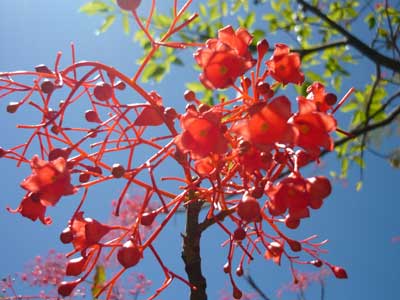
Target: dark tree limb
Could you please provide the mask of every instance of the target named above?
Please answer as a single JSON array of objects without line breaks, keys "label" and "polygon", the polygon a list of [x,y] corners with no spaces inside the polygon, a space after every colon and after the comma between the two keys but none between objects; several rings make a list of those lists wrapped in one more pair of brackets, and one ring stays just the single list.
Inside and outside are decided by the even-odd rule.
[{"label": "dark tree limb", "polygon": [[336,30],[341,34],[347,39],[348,43],[364,55],[376,63],[386,67],[397,73],[400,73],[400,61],[391,58],[380,53],[363,42],[358,38],[337,23],[331,19],[320,10],[316,7],[310,4],[303,0],[298,0],[296,1],[304,7],[304,8],[320,18],[320,19],[329,24],[332,28]]},{"label": "dark tree limb", "polygon": [[191,289],[190,300],[207,300],[206,287],[206,280],[202,274],[201,266],[200,245],[201,232],[199,224],[199,216],[203,203],[204,202],[194,200],[188,202],[186,214],[186,229],[183,235],[183,247],[182,256],[185,266],[185,270],[188,276],[189,282],[194,285],[197,289]]},{"label": "dark tree limb", "polygon": [[258,294],[262,299],[267,300],[271,300],[261,289],[256,283],[250,274],[246,274],[245,273],[244,278],[248,283]]},{"label": "dark tree limb", "polygon": [[335,48],[345,46],[349,44],[349,43],[346,38],[341,40],[336,41],[329,43],[327,43],[319,45],[305,49],[294,49],[290,51],[295,52],[297,52],[302,57],[318,52],[332,48]]},{"label": "dark tree limb", "polygon": [[[388,125],[396,119],[400,114],[400,106],[399,106],[391,112],[388,116],[387,118],[383,119],[383,120],[366,126],[358,127],[350,132],[351,136],[345,137],[336,141],[335,140],[334,146],[337,147],[357,137],[366,133]],[[321,156],[327,153],[329,151],[325,151],[323,152],[322,152]]]}]

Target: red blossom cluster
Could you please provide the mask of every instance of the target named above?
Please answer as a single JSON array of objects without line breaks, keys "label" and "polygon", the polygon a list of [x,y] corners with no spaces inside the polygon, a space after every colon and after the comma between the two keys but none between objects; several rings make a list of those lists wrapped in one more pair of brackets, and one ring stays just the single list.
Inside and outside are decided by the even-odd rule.
[{"label": "red blossom cluster", "polygon": [[[38,219],[48,225],[50,220],[45,214],[47,207],[57,205],[61,197],[82,192],[81,200],[60,238],[63,243],[72,244],[73,250],[67,256],[80,255],[69,260],[66,267],[66,274],[79,277],[75,280],[62,282],[57,289],[60,295],[67,296],[90,275],[103,252],[117,260],[122,268],[96,292],[96,297],[104,293],[109,300],[113,287],[125,271],[141,262],[145,251],[157,261],[165,276],[164,284],[155,292],[154,298],[176,279],[183,281],[193,289],[198,288],[167,267],[155,248],[153,243],[179,209],[185,209],[192,203],[207,203],[208,213],[198,228],[202,232],[212,225],[219,226],[228,236],[227,262],[223,269],[229,276],[235,298],[240,299],[242,294],[235,282],[232,267],[236,260],[235,252],[241,253],[235,275],[242,276],[244,263],[252,260],[254,255],[261,255],[279,264],[282,257],[294,264],[327,265],[339,279],[347,277],[344,269],[331,265],[320,257],[325,242],[314,243],[315,236],[302,240],[291,239],[282,230],[298,228],[301,220],[309,217],[311,209],[319,209],[331,192],[331,184],[328,178],[318,175],[306,178],[302,175],[301,168],[310,163],[319,161],[321,151],[331,151],[333,147],[332,132],[338,129],[334,113],[345,100],[349,93],[336,105],[336,95],[327,92],[321,83],[316,82],[307,87],[307,95],[301,95],[294,99],[284,94],[282,87],[291,83],[301,85],[304,81],[299,55],[282,44],[277,44],[271,57],[265,58],[270,48],[265,39],[257,43],[257,59],[253,58],[249,47],[252,42],[252,35],[244,28],[234,29],[230,26],[220,29],[217,38],[210,39],[205,44],[185,43],[171,41],[177,33],[195,19],[196,14],[183,21],[184,12],[189,8],[190,0],[179,10],[174,1],[174,20],[164,35],[157,41],[150,33],[149,28],[155,7],[153,2],[148,18],[144,24],[135,12],[141,1],[117,1],[121,8],[131,11],[139,27],[144,30],[152,45],[152,50],[132,78],[107,65],[91,61],[75,62],[61,71],[59,67],[60,53],[57,58],[54,70],[39,65],[34,71],[0,73],[0,98],[22,92],[27,94],[20,101],[9,103],[7,110],[14,114],[21,105],[28,105],[42,116],[39,124],[25,124],[18,127],[33,130],[29,141],[9,149],[0,149],[0,157],[31,164],[32,173],[20,184],[27,192],[16,212],[34,221]],[[155,91],[147,91],[138,83],[138,79],[155,52],[161,47],[185,48],[193,45],[201,47],[193,54],[202,71],[200,81],[209,89],[231,88],[237,95],[212,106],[203,104],[191,90],[183,96],[189,102],[184,113],[180,115],[174,108],[164,107],[162,96]],[[84,216],[81,208],[85,201],[91,201],[88,191],[106,183],[116,181],[124,183],[114,210],[115,218],[121,218],[117,225],[108,225],[92,218]],[[71,125],[67,114],[78,100],[86,101],[90,109],[82,113],[89,125],[82,127]],[[135,213],[127,217],[121,209],[131,186],[142,188],[144,195],[135,206]],[[159,166],[171,161],[181,170],[175,175],[158,178]],[[132,90],[142,98],[142,102],[126,104],[120,100],[123,90]],[[179,182],[179,194],[160,187],[160,181]],[[68,97],[60,103],[55,96],[60,88],[69,89]],[[133,158],[144,146],[149,158],[139,162]],[[26,153],[34,150],[33,141],[37,141],[40,153],[27,160]],[[160,134],[151,128],[164,125],[168,134]],[[33,93],[39,97],[39,101],[30,100]],[[33,77],[33,85],[22,83]],[[115,156],[119,160],[110,163],[110,157]],[[143,230],[152,227],[145,235]],[[19,83],[18,76],[25,77]],[[302,256],[290,252],[302,252]]]}]

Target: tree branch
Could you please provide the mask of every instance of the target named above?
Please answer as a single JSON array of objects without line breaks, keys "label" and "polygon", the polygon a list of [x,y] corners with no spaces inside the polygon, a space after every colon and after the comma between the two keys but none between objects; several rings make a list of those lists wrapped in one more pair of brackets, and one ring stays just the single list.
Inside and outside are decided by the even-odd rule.
[{"label": "tree branch", "polygon": [[316,7],[311,5],[303,0],[298,0],[296,1],[304,7],[304,8],[320,18],[322,20],[329,24],[332,28],[336,30],[344,36],[347,40],[350,45],[351,45],[364,55],[376,63],[386,67],[397,73],[400,73],[400,61],[393,59],[382,54],[370,47],[344,28],[334,21],[332,20],[320,10]]},{"label": "tree branch", "polygon": [[194,285],[197,289],[191,289],[190,300],[207,300],[206,287],[206,280],[202,274],[201,267],[200,244],[201,232],[200,227],[198,222],[199,214],[202,208],[203,202],[194,200],[187,203],[186,227],[186,231],[183,235],[183,243],[182,258],[185,264],[185,270],[188,276],[189,282]]},{"label": "tree branch", "polygon": [[[337,147],[357,137],[366,133],[385,126],[389,125],[396,117],[400,115],[400,106],[397,107],[397,108],[393,110],[389,116],[383,120],[366,126],[359,127],[349,132],[351,136],[345,137],[336,141],[335,140],[334,146]],[[329,152],[329,151],[324,150],[321,154],[321,156]]]},{"label": "tree branch", "polygon": [[349,43],[346,38],[342,40],[339,40],[334,42],[322,44],[317,46],[305,49],[294,49],[290,51],[295,52],[297,52],[302,57],[312,54],[316,52],[322,51],[327,49],[339,47],[348,45]]},{"label": "tree branch", "polygon": [[270,300],[270,298],[266,296],[262,290],[260,288],[255,282],[253,278],[252,278],[250,274],[246,274],[245,276],[244,274],[244,278],[248,283],[259,295],[262,299],[266,300]]},{"label": "tree branch", "polygon": [[209,219],[207,217],[203,222],[199,224],[199,230],[202,232],[206,230],[209,227],[216,223],[217,219],[219,221],[223,221],[225,217],[230,215],[235,211],[235,207],[225,210],[222,211],[213,218]]}]

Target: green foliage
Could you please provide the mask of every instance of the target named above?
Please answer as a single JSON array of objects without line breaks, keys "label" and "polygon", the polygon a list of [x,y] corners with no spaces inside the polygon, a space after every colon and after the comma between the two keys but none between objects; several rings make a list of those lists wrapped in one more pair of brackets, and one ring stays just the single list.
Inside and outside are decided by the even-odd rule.
[{"label": "green foliage", "polygon": [[87,3],[80,7],[79,12],[84,13],[90,16],[102,13],[109,13],[114,11],[114,6],[108,4],[102,1],[98,0],[94,0],[92,1]]},{"label": "green foliage", "polygon": [[96,268],[95,273],[93,279],[93,283],[91,288],[91,292],[93,297],[93,299],[97,299],[95,296],[101,289],[106,281],[106,276],[105,267],[101,265],[97,265]]}]

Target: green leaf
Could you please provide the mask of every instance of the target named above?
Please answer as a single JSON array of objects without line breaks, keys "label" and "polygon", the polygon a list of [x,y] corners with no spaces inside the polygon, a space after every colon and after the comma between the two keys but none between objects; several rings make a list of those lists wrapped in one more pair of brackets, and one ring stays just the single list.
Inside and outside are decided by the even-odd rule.
[{"label": "green leaf", "polygon": [[356,190],[357,192],[361,190],[363,183],[362,181],[358,181],[356,184]]},{"label": "green leaf", "polygon": [[245,19],[244,24],[245,24],[245,28],[249,28],[248,29],[252,27],[255,21],[256,17],[255,12],[252,12],[248,14]]},{"label": "green leaf", "polygon": [[376,23],[376,19],[373,13],[371,11],[371,13],[367,15],[367,16],[364,20],[368,25],[369,29],[371,29],[375,27]]},{"label": "green leaf", "polygon": [[101,26],[97,32],[96,33],[96,34],[100,34],[103,33],[109,29],[109,28],[114,22],[116,18],[116,16],[114,15],[108,15],[104,20]]},{"label": "green leaf", "polygon": [[85,4],[79,8],[79,12],[84,13],[88,15],[94,15],[100,13],[105,13],[113,11],[113,7],[108,5],[105,3],[101,1],[95,0],[96,1],[92,1]]},{"label": "green leaf", "polygon": [[101,289],[106,281],[106,276],[105,267],[101,265],[97,265],[99,266],[96,266],[96,270],[93,279],[93,283],[91,289],[93,299],[98,299],[94,297]]},{"label": "green leaf", "polygon": [[172,62],[174,65],[183,66],[184,64],[182,60],[180,58],[176,57],[175,57]]},{"label": "green leaf", "polygon": [[206,6],[203,4],[199,4],[199,10],[201,15],[206,16],[208,15]]},{"label": "green leaf", "polygon": [[343,112],[349,112],[354,110],[358,108],[358,104],[354,101],[349,101],[346,105],[342,106],[340,110]]},{"label": "green leaf", "polygon": [[347,176],[348,169],[349,165],[349,160],[348,158],[344,158],[342,159],[341,168],[341,173],[340,178],[346,178]]},{"label": "green leaf", "polygon": [[153,79],[157,81],[157,82],[161,80],[166,71],[166,67],[157,63],[153,62],[150,62],[147,66],[142,75],[142,78],[143,82],[147,82],[151,79]]},{"label": "green leaf", "polygon": [[221,7],[222,15],[225,16],[228,14],[228,5],[226,1],[224,1],[221,3]]},{"label": "green leaf", "polygon": [[362,168],[365,168],[365,161],[360,157],[362,156],[356,156],[352,159]]},{"label": "green leaf", "polygon": [[129,34],[130,33],[130,29],[129,18],[128,14],[126,14],[124,13],[122,17],[122,21],[123,29],[125,34]]},{"label": "green leaf", "polygon": [[198,82],[191,82],[186,84],[187,89],[192,90],[192,91],[197,93],[198,92],[204,92],[205,90],[205,89],[204,85]]}]

